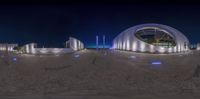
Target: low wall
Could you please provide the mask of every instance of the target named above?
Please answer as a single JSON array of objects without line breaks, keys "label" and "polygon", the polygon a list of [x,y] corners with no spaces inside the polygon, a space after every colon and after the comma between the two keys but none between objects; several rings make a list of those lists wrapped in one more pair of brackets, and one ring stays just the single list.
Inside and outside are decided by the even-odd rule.
[{"label": "low wall", "polygon": [[33,54],[62,54],[74,52],[74,50],[70,48],[35,48],[33,52]]}]

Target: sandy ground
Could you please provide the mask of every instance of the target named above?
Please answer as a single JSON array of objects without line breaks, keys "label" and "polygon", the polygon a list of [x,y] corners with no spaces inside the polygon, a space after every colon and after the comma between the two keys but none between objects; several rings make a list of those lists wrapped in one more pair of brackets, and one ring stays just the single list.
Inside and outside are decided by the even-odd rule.
[{"label": "sandy ground", "polygon": [[[53,99],[57,98],[62,99],[110,99],[156,99],[154,98],[163,99],[176,99],[180,98],[187,99],[200,99],[200,52],[195,51],[184,54],[176,54],[162,55],[138,53],[132,52],[107,50],[105,51],[83,50],[78,52],[58,56],[52,55],[36,55],[38,56],[30,55],[17,55],[10,53],[8,56],[1,52],[0,63],[0,98],[6,99],[7,98],[17,98],[21,99],[34,98],[44,98]],[[156,60],[161,61],[162,65],[152,65],[151,62]],[[17,61],[13,61],[15,57]]]}]

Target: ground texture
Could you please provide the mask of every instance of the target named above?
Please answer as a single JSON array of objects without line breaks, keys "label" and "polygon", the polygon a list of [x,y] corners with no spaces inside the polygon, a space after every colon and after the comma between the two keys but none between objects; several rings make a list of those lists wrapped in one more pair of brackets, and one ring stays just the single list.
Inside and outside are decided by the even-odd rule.
[{"label": "ground texture", "polygon": [[[62,55],[35,55],[37,56],[29,55],[17,55],[10,53],[9,54],[1,53],[0,64],[0,98],[16,98],[24,99],[32,97],[37,98],[52,98],[89,99],[106,99],[104,98],[113,99],[131,99],[135,98],[140,99],[144,98],[153,99],[157,98],[168,99],[168,97],[176,99],[181,97],[187,99],[189,98],[200,99],[200,52],[193,51],[185,54],[178,54],[162,55],[138,53],[121,51],[103,50],[98,51],[86,49],[78,52]],[[160,65],[154,65],[150,63],[153,61],[159,61],[163,63]]]}]

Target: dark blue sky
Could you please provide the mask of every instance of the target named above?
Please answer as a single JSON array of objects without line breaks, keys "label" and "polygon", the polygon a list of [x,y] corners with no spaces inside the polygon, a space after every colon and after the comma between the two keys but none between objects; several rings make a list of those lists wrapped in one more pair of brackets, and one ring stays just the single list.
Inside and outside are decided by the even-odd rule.
[{"label": "dark blue sky", "polygon": [[21,5],[23,6],[16,5],[12,5],[0,6],[0,43],[7,43],[5,42],[14,43],[18,43],[22,45],[26,43],[35,42],[39,44],[40,46],[44,45],[48,47],[61,47],[66,40],[67,40],[70,35],[77,38],[84,42],[86,46],[89,46],[95,44],[95,36],[97,35],[101,36],[105,34],[107,38],[107,44],[111,45],[113,38],[119,34],[119,33],[128,28],[138,24],[149,23],[156,23],[168,25],[177,29],[185,34],[189,39],[191,43],[195,43],[200,42],[200,5],[172,5],[168,4],[166,5],[160,4],[128,5],[102,5],[104,4],[96,5],[89,4],[87,5],[82,5],[34,5],[30,6]]}]

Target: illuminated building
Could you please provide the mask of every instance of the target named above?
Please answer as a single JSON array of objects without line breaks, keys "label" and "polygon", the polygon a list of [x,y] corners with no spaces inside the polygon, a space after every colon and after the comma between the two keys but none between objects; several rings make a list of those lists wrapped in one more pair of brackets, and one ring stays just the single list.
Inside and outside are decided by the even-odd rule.
[{"label": "illuminated building", "polygon": [[19,46],[17,45],[19,44],[0,44],[0,51],[14,51],[14,48]]},{"label": "illuminated building", "polygon": [[184,34],[177,30],[171,27],[165,25],[157,24],[141,24],[127,29],[118,35],[113,41],[113,47],[114,49],[132,51],[142,52],[157,53],[172,53],[188,51],[189,49],[189,41],[184,35]]},{"label": "illuminated building", "polygon": [[198,43],[197,46],[197,50],[200,50],[200,43]]},{"label": "illuminated building", "polygon": [[84,49],[84,44],[79,40],[75,38],[71,37],[70,37],[68,41],[66,41],[66,48],[37,48],[37,44],[33,43],[27,44],[22,47],[23,48],[23,52],[29,54],[59,54],[68,53]]},{"label": "illuminated building", "polygon": [[84,44],[79,40],[75,38],[71,37],[70,37],[68,41],[66,43],[66,47],[69,48],[70,48],[76,51],[79,50],[83,49],[84,48]]}]

